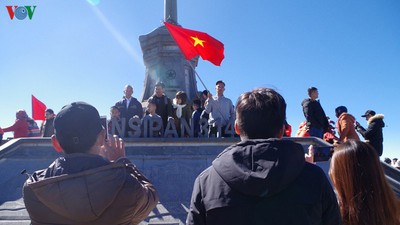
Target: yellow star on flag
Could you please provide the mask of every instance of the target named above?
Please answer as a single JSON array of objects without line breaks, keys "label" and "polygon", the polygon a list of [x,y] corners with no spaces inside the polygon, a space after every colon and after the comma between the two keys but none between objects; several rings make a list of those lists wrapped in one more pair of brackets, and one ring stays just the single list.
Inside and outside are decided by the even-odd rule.
[{"label": "yellow star on flag", "polygon": [[191,37],[194,41],[193,47],[194,46],[195,48],[198,44],[201,45],[204,49],[204,45],[203,42],[205,42],[205,41],[200,39],[196,36],[197,37],[192,36]]}]

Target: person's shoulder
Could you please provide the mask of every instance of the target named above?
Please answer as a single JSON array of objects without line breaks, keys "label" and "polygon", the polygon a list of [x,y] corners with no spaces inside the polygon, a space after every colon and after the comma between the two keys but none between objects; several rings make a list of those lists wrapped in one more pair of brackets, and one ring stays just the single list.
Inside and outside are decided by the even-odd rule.
[{"label": "person's shoulder", "polygon": [[323,183],[327,182],[327,178],[322,168],[314,164],[306,162],[302,171],[301,176],[304,181],[308,181],[311,184],[319,186]]},{"label": "person's shoulder", "polygon": [[370,123],[379,122],[377,123],[382,122],[383,122],[384,116],[383,114],[377,114],[373,116],[367,121]]},{"label": "person's shoulder", "polygon": [[160,119],[162,119],[160,115],[156,114],[154,116],[150,116],[153,118]]},{"label": "person's shoulder", "polygon": [[345,117],[347,121],[350,121],[354,123],[356,120],[356,119],[352,114],[346,113]]},{"label": "person's shoulder", "polygon": [[303,100],[301,104],[303,105],[301,106],[308,106],[308,104],[310,104],[312,100],[309,98],[307,98]]},{"label": "person's shoulder", "polygon": [[231,104],[233,104],[231,99],[224,96],[225,99]]},{"label": "person's shoulder", "polygon": [[115,107],[116,106],[122,105],[125,99],[124,98],[120,100],[115,103]]},{"label": "person's shoulder", "polygon": [[159,98],[156,94],[152,94],[154,95],[150,96],[148,100],[150,100],[159,99],[160,97]]},{"label": "person's shoulder", "polygon": [[163,97],[163,98],[167,99],[168,103],[171,104],[173,103],[171,99],[164,94]]},{"label": "person's shoulder", "polygon": [[191,113],[194,115],[199,115],[200,116],[202,114],[203,110],[199,111],[201,110],[195,110]]},{"label": "person's shoulder", "polygon": [[276,145],[278,149],[299,149],[303,150],[303,146],[302,145],[291,140],[281,139],[267,139],[270,141],[274,141],[274,145]]},{"label": "person's shoulder", "polygon": [[214,173],[216,173],[215,168],[214,170],[213,166],[209,166],[209,167],[205,169],[197,176],[196,180],[203,185],[209,180],[210,176]]}]

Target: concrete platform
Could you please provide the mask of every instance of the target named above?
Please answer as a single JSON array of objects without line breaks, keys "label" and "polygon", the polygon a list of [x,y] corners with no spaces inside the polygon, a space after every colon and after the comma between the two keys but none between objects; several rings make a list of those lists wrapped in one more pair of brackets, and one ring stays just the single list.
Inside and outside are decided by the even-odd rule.
[{"label": "concrete platform", "polygon": [[[139,138],[126,140],[126,148],[127,156],[152,182],[158,190],[160,197],[160,202],[145,221],[140,224],[145,225],[180,225],[185,224],[186,217],[194,181],[198,174],[210,165],[217,155],[228,146],[240,140],[235,138],[187,139]],[[49,138],[24,138],[10,141],[0,147],[0,225],[5,224],[26,225],[31,224],[22,199],[22,186],[28,176],[20,174],[23,169],[32,174],[35,170],[46,168],[56,158],[63,155],[54,151]],[[290,138],[300,143],[306,148],[310,144],[327,146],[327,143],[315,138]],[[316,164],[327,173],[329,169],[329,161]],[[398,184],[400,174],[395,171],[390,171],[396,175],[394,182]]]}]

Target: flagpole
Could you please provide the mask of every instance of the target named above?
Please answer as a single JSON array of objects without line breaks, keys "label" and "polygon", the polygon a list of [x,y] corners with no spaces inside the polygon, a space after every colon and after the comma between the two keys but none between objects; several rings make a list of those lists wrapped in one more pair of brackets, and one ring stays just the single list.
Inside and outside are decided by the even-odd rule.
[{"label": "flagpole", "polygon": [[189,60],[187,60],[195,74],[199,79],[202,84],[207,91],[209,91],[207,87],[206,86],[197,72],[192,64]]},{"label": "flagpole", "polygon": [[[189,63],[191,67],[201,82],[206,90],[210,93],[210,92],[204,83],[199,75],[196,71],[192,64],[191,64],[189,60],[187,60]],[[225,117],[221,111],[220,107],[216,107],[218,110],[223,119],[228,122]],[[209,96],[208,94],[207,98]]]}]

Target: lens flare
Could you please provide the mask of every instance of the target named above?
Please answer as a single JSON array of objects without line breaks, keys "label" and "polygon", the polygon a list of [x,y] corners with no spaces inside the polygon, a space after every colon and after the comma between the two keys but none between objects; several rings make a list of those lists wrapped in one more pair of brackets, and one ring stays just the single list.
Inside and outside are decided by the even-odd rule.
[{"label": "lens flare", "polygon": [[100,2],[100,0],[88,0],[86,1],[92,5],[98,5]]}]

